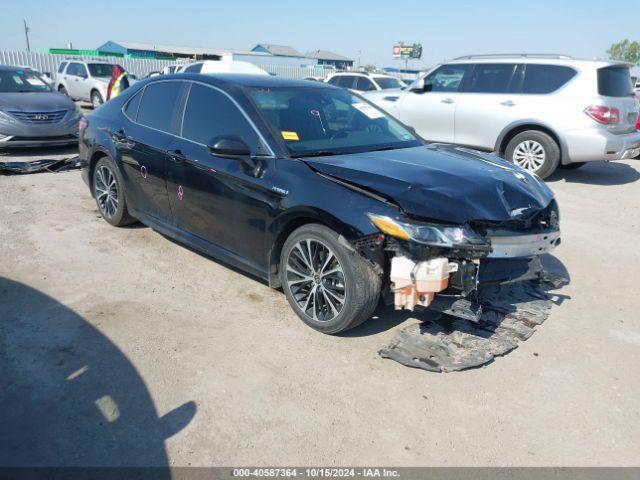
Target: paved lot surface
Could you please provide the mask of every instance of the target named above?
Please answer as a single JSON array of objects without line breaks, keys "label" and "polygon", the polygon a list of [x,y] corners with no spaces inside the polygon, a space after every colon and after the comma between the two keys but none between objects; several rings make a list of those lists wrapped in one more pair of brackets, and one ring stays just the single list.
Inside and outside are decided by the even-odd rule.
[{"label": "paved lot surface", "polygon": [[342,338],[321,335],[304,326],[290,309],[283,295],[259,282],[170,241],[145,226],[117,229],[102,221],[78,172],[0,178],[0,433],[0,465],[371,465],[637,465],[640,457],[640,297],[638,293],[640,261],[640,162],[634,160],[607,165],[595,163],[579,170],[556,174],[549,182],[558,197],[562,212],[563,244],[554,254],[571,275],[571,284],[563,288],[548,321],[514,352],[481,369],[449,374],[435,374],[403,367],[375,353],[392,338],[395,330],[419,317],[380,309],[375,318]]}]

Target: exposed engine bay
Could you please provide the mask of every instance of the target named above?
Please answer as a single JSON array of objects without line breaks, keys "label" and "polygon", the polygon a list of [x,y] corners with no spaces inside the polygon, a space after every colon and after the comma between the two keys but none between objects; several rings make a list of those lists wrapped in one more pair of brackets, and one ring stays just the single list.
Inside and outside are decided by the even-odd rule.
[{"label": "exposed engine bay", "polygon": [[369,215],[372,220],[384,234],[358,242],[357,248],[379,265],[384,265],[386,287],[383,293],[386,303],[394,306],[398,310],[413,310],[417,307],[427,307],[440,312],[475,322],[479,321],[482,311],[478,298],[478,290],[481,285],[501,284],[540,279],[543,272],[539,256],[550,252],[561,243],[557,207],[554,200],[547,208],[531,216],[507,222],[472,222],[461,227],[451,226],[440,226],[416,223],[404,224],[387,217]]}]

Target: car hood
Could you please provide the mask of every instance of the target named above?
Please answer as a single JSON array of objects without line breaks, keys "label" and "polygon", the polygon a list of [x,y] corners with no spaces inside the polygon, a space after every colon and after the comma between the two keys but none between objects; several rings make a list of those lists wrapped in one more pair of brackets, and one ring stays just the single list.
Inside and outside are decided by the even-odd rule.
[{"label": "car hood", "polygon": [[39,111],[65,110],[74,109],[75,105],[68,97],[56,92],[28,92],[18,93],[12,92],[10,93],[0,93],[0,110]]},{"label": "car hood", "polygon": [[444,144],[433,144],[427,146],[376,152],[309,158],[303,159],[311,168],[317,171],[382,195],[395,201],[407,214],[427,219],[460,224],[475,220],[504,221],[529,218],[549,205],[553,198],[551,190],[535,176],[492,155]]}]

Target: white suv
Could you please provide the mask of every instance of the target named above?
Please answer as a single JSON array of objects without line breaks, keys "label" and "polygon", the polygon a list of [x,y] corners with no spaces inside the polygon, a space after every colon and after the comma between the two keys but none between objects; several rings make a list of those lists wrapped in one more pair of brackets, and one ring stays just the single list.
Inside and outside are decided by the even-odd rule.
[{"label": "white suv", "polygon": [[78,100],[90,102],[94,108],[100,106],[105,100],[107,96],[107,90],[114,65],[104,62],[87,62],[81,61],[69,60],[61,63],[58,68],[55,81],[56,85],[56,90],[68,96],[74,100]]},{"label": "white suv", "polygon": [[330,75],[327,79],[326,83],[356,91],[361,92],[377,91],[393,89],[400,89],[406,86],[402,81],[390,75],[378,74],[373,74],[358,72],[350,72],[346,73],[338,73]]},{"label": "white suv", "polygon": [[452,143],[493,152],[543,178],[551,174],[559,165],[574,169],[589,161],[625,159],[640,155],[640,132],[636,131],[638,101],[634,97],[628,64],[602,61],[580,60],[558,55],[491,55],[462,57],[437,67],[413,83],[407,90],[393,93],[375,92],[364,94],[367,98],[415,129],[427,141]]}]

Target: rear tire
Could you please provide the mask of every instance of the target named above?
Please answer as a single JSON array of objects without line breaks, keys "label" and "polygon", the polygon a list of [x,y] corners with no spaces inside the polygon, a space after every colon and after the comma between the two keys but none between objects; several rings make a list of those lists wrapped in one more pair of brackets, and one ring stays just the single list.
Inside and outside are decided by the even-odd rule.
[{"label": "rear tire", "polygon": [[519,166],[537,175],[542,179],[546,178],[554,172],[558,166],[560,161],[560,150],[559,146],[552,137],[543,132],[535,130],[529,130],[518,134],[511,139],[508,144],[505,153],[506,160]]},{"label": "rear tire", "polygon": [[366,260],[355,251],[348,248],[341,242],[337,233],[327,227],[317,224],[307,224],[295,230],[286,241],[282,250],[280,264],[280,275],[284,292],[291,306],[302,321],[315,330],[327,334],[336,334],[353,328],[370,318],[378,304],[381,285],[380,277]]},{"label": "rear tire", "polygon": [[103,218],[110,224],[114,226],[119,227],[133,223],[137,220],[128,213],[123,182],[118,170],[111,158],[105,156],[98,160],[93,171],[92,180],[92,191],[95,197],[98,209]]},{"label": "rear tire", "polygon": [[586,165],[587,162],[571,162],[573,163],[566,164],[562,164],[561,163],[560,168],[570,170],[574,170]]}]

